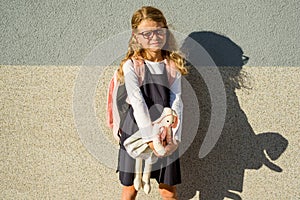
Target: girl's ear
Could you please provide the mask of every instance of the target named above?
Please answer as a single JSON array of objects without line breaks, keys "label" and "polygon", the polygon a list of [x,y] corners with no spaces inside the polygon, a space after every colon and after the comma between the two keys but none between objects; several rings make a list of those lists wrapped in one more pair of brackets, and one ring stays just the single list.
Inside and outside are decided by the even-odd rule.
[{"label": "girl's ear", "polygon": [[136,40],[137,38],[137,36],[135,32],[133,30],[132,32],[132,38],[133,36]]}]

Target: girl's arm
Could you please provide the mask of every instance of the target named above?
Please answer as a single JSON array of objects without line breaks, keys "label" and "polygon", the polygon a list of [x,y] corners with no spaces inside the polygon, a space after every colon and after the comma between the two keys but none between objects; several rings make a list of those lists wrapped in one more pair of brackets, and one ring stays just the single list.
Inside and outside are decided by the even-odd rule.
[{"label": "girl's arm", "polygon": [[175,141],[181,142],[182,123],[183,107],[183,103],[181,97],[181,75],[178,71],[175,78],[175,79],[173,83],[170,87],[171,92],[170,93],[170,105],[173,110],[177,113],[178,117],[178,125],[176,128],[172,128],[174,140]]},{"label": "girl's arm", "polygon": [[153,140],[154,135],[152,133],[152,123],[148,109],[140,89],[138,77],[134,69],[133,64],[130,59],[124,63],[123,68],[124,75],[125,85],[127,92],[129,101],[133,109],[133,114],[142,136],[143,142],[147,143]]}]

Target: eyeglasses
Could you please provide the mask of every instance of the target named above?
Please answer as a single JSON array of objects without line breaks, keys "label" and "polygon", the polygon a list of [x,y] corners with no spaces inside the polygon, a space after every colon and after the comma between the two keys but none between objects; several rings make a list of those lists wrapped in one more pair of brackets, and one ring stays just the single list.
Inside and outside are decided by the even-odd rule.
[{"label": "eyeglasses", "polygon": [[139,35],[141,35],[145,38],[143,39],[148,39],[153,37],[154,35],[154,34],[158,36],[165,36],[167,31],[166,29],[156,29],[158,30],[154,30],[144,31],[140,33],[137,34]]}]

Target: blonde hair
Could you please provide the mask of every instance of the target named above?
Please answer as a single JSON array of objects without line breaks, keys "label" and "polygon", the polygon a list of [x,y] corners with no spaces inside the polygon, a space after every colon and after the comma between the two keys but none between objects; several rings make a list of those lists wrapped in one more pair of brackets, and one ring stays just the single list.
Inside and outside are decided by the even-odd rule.
[{"label": "blonde hair", "polygon": [[[162,28],[167,28],[167,38],[166,43],[161,51],[162,51],[162,55],[164,59],[170,60],[174,62],[176,67],[180,73],[184,75],[188,73],[188,71],[184,64],[183,54],[178,51],[177,44],[173,34],[172,34],[168,28],[167,22],[163,14],[159,9],[149,6],[144,6],[134,12],[131,22],[131,27],[133,31],[136,30],[140,23],[144,20],[150,20],[163,23],[164,26]],[[129,41],[129,45],[128,50],[124,59],[122,60],[118,69],[118,81],[124,82],[123,64],[129,59],[133,58],[138,60],[143,58],[144,50],[140,46],[133,35],[132,35]]]}]

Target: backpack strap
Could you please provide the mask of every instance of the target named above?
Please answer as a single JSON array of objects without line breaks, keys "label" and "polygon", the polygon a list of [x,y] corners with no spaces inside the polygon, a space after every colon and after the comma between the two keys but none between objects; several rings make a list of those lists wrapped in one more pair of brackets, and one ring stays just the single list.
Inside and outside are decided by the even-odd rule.
[{"label": "backpack strap", "polygon": [[174,62],[174,61],[171,60],[167,61],[166,58],[164,61],[166,65],[167,74],[168,76],[169,86],[171,86],[174,82],[176,78],[177,72],[178,71]]},{"label": "backpack strap", "polygon": [[120,84],[117,78],[117,70],[116,70],[109,83],[108,89],[107,102],[106,112],[107,116],[107,123],[108,127],[113,129],[113,135],[116,140],[119,141],[119,137],[118,134],[119,130],[120,118],[117,108],[117,105],[116,100],[118,88]]},{"label": "backpack strap", "polygon": [[143,79],[144,81],[144,77],[145,67],[144,60],[138,59],[132,59],[131,57],[131,61],[132,61],[135,72],[138,78],[138,80],[140,87],[142,84]]},{"label": "backpack strap", "polygon": [[107,97],[107,123],[108,127],[113,128],[113,115],[112,111],[113,103],[113,93],[115,86],[115,75],[113,75],[109,83],[107,94],[108,94]]},{"label": "backpack strap", "polygon": [[[144,60],[142,59],[135,59],[131,58],[135,72],[136,73],[138,77],[139,85],[142,85],[142,82],[144,78],[145,66]],[[164,62],[166,66],[167,74],[170,87],[174,82],[177,74],[177,69],[175,64],[173,60],[167,61],[165,58]]]}]

